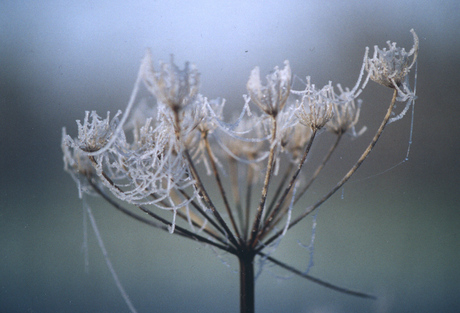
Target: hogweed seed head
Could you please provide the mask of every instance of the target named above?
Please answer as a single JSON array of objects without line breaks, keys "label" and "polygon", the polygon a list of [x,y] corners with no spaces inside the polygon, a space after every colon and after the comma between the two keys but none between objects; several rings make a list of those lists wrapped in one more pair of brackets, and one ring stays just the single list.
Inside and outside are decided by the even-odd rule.
[{"label": "hogweed seed head", "polygon": [[314,84],[310,84],[310,77],[307,77],[307,88],[302,92],[302,96],[301,100],[296,102],[297,114],[300,123],[313,129],[317,130],[323,127],[333,116],[333,106],[334,98],[333,87],[330,83],[319,90],[316,89]]},{"label": "hogweed seed head", "polygon": [[333,104],[333,109],[334,113],[332,117],[325,126],[330,131],[336,134],[343,134],[350,131],[352,136],[356,137],[362,134],[366,129],[364,126],[358,133],[355,130],[355,126],[359,119],[360,111],[362,100],[358,99],[354,99],[354,95],[351,95],[351,92],[347,87],[344,91],[340,85],[337,86],[340,92],[340,95],[336,95]]},{"label": "hogweed seed head", "polygon": [[[391,43],[390,41],[387,42],[388,46],[388,51],[387,48],[380,49],[378,46],[374,46],[374,54],[372,58],[366,57],[365,62],[365,67],[370,76],[370,79],[382,85],[395,89],[400,88],[405,82],[407,76],[417,59],[419,45],[419,41],[415,32],[412,28],[411,30],[414,40],[413,48],[408,52],[403,48],[397,47],[395,42]],[[412,56],[412,62],[410,59]]]},{"label": "hogweed seed head", "polygon": [[[126,214],[150,225],[217,248],[239,257],[242,271],[242,293],[253,293],[254,284],[246,277],[252,277],[255,256],[277,264],[295,273],[300,272],[264,252],[276,247],[286,232],[319,207],[347,182],[367,157],[379,139],[386,125],[403,117],[415,99],[416,67],[419,40],[412,29],[414,44],[409,53],[390,42],[388,48],[375,48],[374,56],[369,58],[366,52],[357,83],[351,90],[338,85],[339,93],[335,92],[331,82],[319,90],[308,78],[304,90],[291,90],[291,69],[288,61],[284,61],[284,69],[274,68],[273,72],[266,76],[266,84],[262,85],[258,66],[252,70],[246,85],[248,94],[243,96],[245,103],[234,124],[224,121],[224,99],[209,100],[199,92],[200,75],[195,67],[187,63],[181,70],[173,63],[161,63],[158,70],[154,69],[149,51],[143,60],[126,110],[122,116],[120,110],[111,120],[109,112],[104,120],[94,112],[87,111],[83,122],[78,121],[78,138],[71,138],[63,128],[62,143],[65,169],[77,183],[80,192],[98,195]],[[344,132],[358,137],[366,128],[356,134],[355,128],[360,116],[361,100],[357,99],[370,79],[395,90],[388,110],[372,140],[355,165],[323,196],[298,214],[292,208],[307,192],[335,151]],[[310,151],[316,147],[323,126],[338,136],[313,173],[309,159]],[[136,102],[142,81],[148,91],[156,97],[156,106],[147,105],[145,101]],[[406,106],[399,115],[390,118],[396,101],[408,100]],[[111,199],[112,195],[122,202],[132,204],[143,212],[132,212]],[[414,91],[410,88],[408,74],[415,65]],[[373,297],[365,294],[353,292],[326,284],[331,288],[363,297]],[[159,215],[150,209],[151,206],[171,212]],[[261,113],[250,112],[251,101],[260,109]],[[243,311],[252,311],[250,302]],[[369,73],[361,86],[365,70]],[[210,175],[205,181],[204,173]]]},{"label": "hogweed seed head", "polygon": [[108,142],[114,133],[118,123],[118,118],[121,114],[121,111],[118,111],[114,118],[110,122],[110,112],[107,112],[107,119],[101,119],[95,111],[90,112],[86,110],[84,121],[82,125],[80,119],[76,121],[78,125],[78,139],[76,143],[82,151],[87,152],[94,152],[99,150],[105,146]]},{"label": "hogweed seed head", "polygon": [[194,101],[195,98],[198,93],[200,84],[200,74],[194,65],[190,65],[187,61],[183,70],[180,70],[178,66],[174,62],[172,54],[170,63],[160,63],[160,70],[155,70],[154,68],[150,51],[149,50],[144,58],[142,71],[144,82],[150,92],[162,103],[168,106],[174,111],[178,111]]},{"label": "hogweed seed head", "polygon": [[260,79],[260,72],[258,67],[255,67],[251,72],[247,85],[248,92],[251,99],[262,111],[271,116],[275,117],[281,109],[282,110],[286,103],[290,93],[291,83],[291,69],[287,60],[284,62],[285,66],[281,71],[277,66],[272,73],[266,76],[267,84],[263,86]]},{"label": "hogweed seed head", "polygon": [[80,149],[75,147],[77,146],[74,141],[66,132],[65,126],[62,130],[62,134],[61,147],[63,152],[64,170],[72,174],[72,176],[81,174],[86,175],[95,172],[90,161],[86,154]]}]

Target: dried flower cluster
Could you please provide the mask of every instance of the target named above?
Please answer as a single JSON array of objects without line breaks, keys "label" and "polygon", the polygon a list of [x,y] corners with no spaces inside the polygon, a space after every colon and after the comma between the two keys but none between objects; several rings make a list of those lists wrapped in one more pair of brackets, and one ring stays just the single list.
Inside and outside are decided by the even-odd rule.
[{"label": "dried flower cluster", "polygon": [[[254,304],[254,258],[260,257],[306,278],[334,289],[364,297],[369,296],[325,283],[293,268],[264,252],[272,245],[278,243],[285,233],[323,203],[347,181],[369,154],[387,123],[401,118],[415,99],[415,90],[409,85],[409,73],[416,63],[418,48],[418,39],[413,29],[414,45],[410,52],[389,43],[389,50],[376,47],[372,59],[365,55],[358,81],[351,90],[337,85],[338,93],[331,83],[318,89],[308,76],[304,90],[293,90],[290,63],[285,61],[283,69],[276,67],[263,84],[257,67],[250,73],[244,105],[238,117],[231,123],[225,121],[223,116],[225,100],[209,100],[199,93],[200,77],[196,67],[187,63],[182,70],[172,62],[162,63],[157,70],[148,51],[143,61],[131,100],[125,112],[119,112],[111,119],[109,112],[104,120],[94,111],[86,113],[83,123],[78,120],[78,138],[72,138],[63,130],[62,148],[64,153],[65,168],[77,182],[81,193],[95,194],[104,198],[116,208],[142,222],[209,245],[237,256],[240,262],[242,289],[241,302],[242,312],[252,312]],[[387,113],[369,146],[354,166],[324,195],[299,211],[294,208],[327,163],[344,134],[357,137],[365,131],[365,126],[358,132],[354,129],[359,120],[362,101],[357,98],[370,79],[395,90]],[[312,146],[323,128],[338,138],[311,177],[300,175]],[[143,83],[156,100],[156,105],[150,105],[143,99],[135,105],[138,88]],[[398,116],[392,118],[395,101],[408,101],[406,107]],[[111,201],[113,196],[133,206],[132,211]],[[205,183],[204,175],[213,178],[212,186]]]}]

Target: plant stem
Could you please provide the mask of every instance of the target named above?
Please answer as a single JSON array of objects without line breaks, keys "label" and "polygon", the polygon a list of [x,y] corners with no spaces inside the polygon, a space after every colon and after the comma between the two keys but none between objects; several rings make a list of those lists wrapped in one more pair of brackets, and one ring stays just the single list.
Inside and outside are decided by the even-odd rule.
[{"label": "plant stem", "polygon": [[213,154],[211,148],[207,135],[205,135],[204,138],[205,145],[206,149],[212,169],[215,178],[223,201],[228,215],[232,224],[234,230],[237,238],[241,238],[240,234],[239,229],[235,221],[233,212],[228,201],[225,190],[222,183]]},{"label": "plant stem", "polygon": [[290,182],[288,186],[285,190],[278,202],[275,208],[267,219],[267,220],[262,229],[259,233],[254,242],[253,247],[255,247],[258,242],[258,240],[266,234],[266,230],[270,227],[273,220],[281,210],[285,200],[288,195],[291,191],[304,164],[313,142],[317,133],[317,129],[312,129],[312,134],[310,139],[305,149],[305,151],[301,159],[298,164],[298,168],[292,177]]},{"label": "plant stem", "polygon": [[254,270],[254,253],[251,251],[239,253],[238,256],[240,268],[240,313],[255,313],[255,293]]},{"label": "plant stem", "polygon": [[361,292],[352,290],[342,287],[337,286],[330,283],[307,274],[307,273],[300,271],[293,267],[281,262],[274,258],[262,253],[258,254],[267,258],[267,260],[289,271],[294,274],[304,278],[310,281],[327,288],[346,294],[351,295],[358,297],[376,300],[378,298],[373,295]]},{"label": "plant stem", "polygon": [[337,136],[336,140],[329,150],[325,157],[324,157],[322,162],[318,167],[310,179],[310,180],[305,186],[295,199],[294,204],[296,204],[301,197],[302,197],[312,184],[315,180],[330,158],[337,147],[344,133],[342,132],[341,132],[337,134]]},{"label": "plant stem", "polygon": [[262,190],[262,193],[259,205],[257,211],[255,219],[252,227],[250,241],[251,245],[255,245],[256,240],[264,214],[265,208],[265,204],[267,196],[270,180],[272,174],[274,162],[275,154],[277,147],[275,143],[277,131],[277,123],[275,118],[273,116],[272,121],[272,137],[270,143],[271,146],[268,159],[264,182]]},{"label": "plant stem", "polygon": [[207,208],[211,209],[211,210],[219,223],[225,231],[225,235],[228,236],[229,241],[235,246],[233,247],[238,247],[238,243],[233,234],[217,210],[210,198],[205,188],[204,187],[200,177],[198,174],[188,150],[185,150],[184,153],[189,165],[190,171],[192,176],[195,180],[196,189],[197,189],[200,195],[203,199],[205,204],[206,204]]}]

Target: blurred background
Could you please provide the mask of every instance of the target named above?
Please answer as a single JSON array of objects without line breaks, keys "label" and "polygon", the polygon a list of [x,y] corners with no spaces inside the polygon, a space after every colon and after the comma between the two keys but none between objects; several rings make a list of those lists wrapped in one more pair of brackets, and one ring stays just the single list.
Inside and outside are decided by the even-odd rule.
[{"label": "blurred background", "polygon": [[[64,171],[60,146],[62,126],[76,136],[76,119],[83,119],[85,110],[97,110],[102,117],[108,109],[113,113],[127,104],[145,48],[151,48],[155,60],[167,60],[172,52],[178,65],[188,60],[196,64],[202,75],[202,93],[210,98],[223,97],[227,99],[227,110],[240,110],[250,70],[258,64],[264,74],[289,59],[294,74],[303,80],[308,74],[319,87],[331,81],[353,87],[360,69],[365,47],[385,46],[388,39],[409,50],[414,42],[409,29],[414,28],[420,39],[417,92],[412,143],[408,161],[389,171],[385,171],[405,159],[409,142],[411,115],[389,126],[372,154],[350,183],[318,211],[314,263],[310,274],[338,285],[378,295],[377,301],[359,299],[326,289],[272,267],[266,267],[256,282],[256,309],[260,312],[460,312],[460,272],[459,152],[460,6],[458,1],[141,1],[5,1],[0,4],[0,312],[128,312],[107,268],[92,231],[88,228],[89,266],[85,268],[83,213],[75,183]],[[115,269],[138,312],[237,312],[239,305],[239,279],[235,260],[196,243],[149,228],[123,216],[97,199],[89,200]],[[367,125],[368,131],[357,140],[345,139],[342,145],[351,164],[369,142],[391,99],[391,90],[371,82],[362,95],[363,105],[360,126]],[[311,231],[311,220],[286,237],[277,254],[281,259],[300,268],[308,265],[308,252],[298,246],[297,241],[308,244]],[[332,176],[343,168],[339,164],[326,170]],[[319,185],[318,192],[331,186],[326,178]]]}]

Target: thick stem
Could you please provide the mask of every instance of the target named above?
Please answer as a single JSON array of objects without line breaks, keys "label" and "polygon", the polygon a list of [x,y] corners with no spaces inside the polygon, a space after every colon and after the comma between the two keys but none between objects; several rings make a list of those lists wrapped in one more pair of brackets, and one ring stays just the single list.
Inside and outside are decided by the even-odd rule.
[{"label": "thick stem", "polygon": [[240,313],[255,313],[255,293],[254,270],[254,253],[243,253],[238,255],[240,267]]}]

